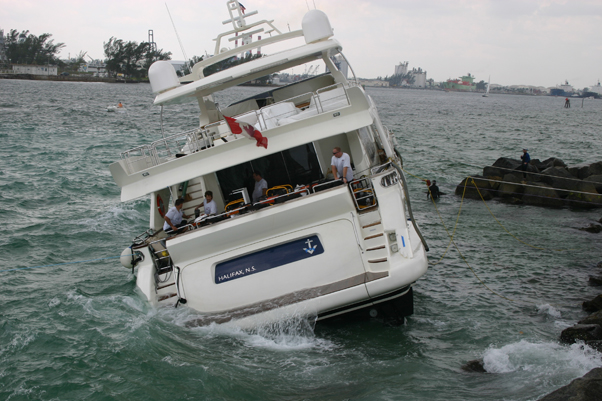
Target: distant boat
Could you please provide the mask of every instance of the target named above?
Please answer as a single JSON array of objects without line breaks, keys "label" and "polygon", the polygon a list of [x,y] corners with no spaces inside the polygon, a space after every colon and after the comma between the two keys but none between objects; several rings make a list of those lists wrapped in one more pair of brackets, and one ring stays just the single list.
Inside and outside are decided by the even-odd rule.
[{"label": "distant boat", "polygon": [[486,92],[482,95],[484,97],[488,97],[489,92],[490,88],[490,78],[489,76],[489,80],[488,80]]}]

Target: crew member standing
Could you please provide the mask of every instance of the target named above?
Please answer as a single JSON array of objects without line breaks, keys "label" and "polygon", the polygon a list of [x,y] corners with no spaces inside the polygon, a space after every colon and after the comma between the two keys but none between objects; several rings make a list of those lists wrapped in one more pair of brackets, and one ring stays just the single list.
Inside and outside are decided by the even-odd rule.
[{"label": "crew member standing", "polygon": [[255,182],[254,190],[252,196],[253,203],[258,202],[262,197],[266,196],[268,186],[266,180],[262,178],[261,173],[257,172],[253,172],[252,176]]},{"label": "crew member standing", "polygon": [[333,150],[333,156],[331,160],[331,167],[334,179],[342,179],[345,184],[353,180],[353,173],[350,160],[350,156],[346,153],[342,152],[340,147],[335,147]]}]

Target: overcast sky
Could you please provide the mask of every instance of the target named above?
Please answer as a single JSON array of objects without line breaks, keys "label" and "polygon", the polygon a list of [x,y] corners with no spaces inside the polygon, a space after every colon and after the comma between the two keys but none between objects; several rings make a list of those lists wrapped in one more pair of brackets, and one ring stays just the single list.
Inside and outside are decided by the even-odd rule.
[{"label": "overcast sky", "polygon": [[[523,84],[551,87],[568,80],[576,89],[590,86],[602,79],[602,0],[263,0],[242,0],[247,11],[259,10],[258,17],[275,20],[274,24],[283,31],[300,29],[303,15],[314,4],[328,15],[336,37],[343,44],[343,51],[359,77],[372,78],[393,74],[395,64],[408,60],[410,68],[419,67],[427,71],[427,77],[439,82],[471,72],[477,79],[503,85]],[[28,30],[33,34],[51,33],[53,40],[67,44],[60,57],[74,56],[83,50],[96,59],[104,58],[103,46],[112,36],[125,41],[147,42],[149,29],[154,30],[154,38],[158,48],[173,53],[172,59],[184,59],[165,4],[169,7],[173,21],[188,57],[213,52],[213,38],[228,28],[220,23],[228,18],[225,0],[169,0],[165,1],[143,0],[98,1],[66,0],[0,0],[0,29]]]}]

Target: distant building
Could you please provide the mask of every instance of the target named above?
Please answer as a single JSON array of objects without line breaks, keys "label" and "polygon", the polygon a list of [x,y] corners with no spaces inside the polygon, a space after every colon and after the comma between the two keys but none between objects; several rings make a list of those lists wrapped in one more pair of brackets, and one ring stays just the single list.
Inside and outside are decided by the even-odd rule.
[{"label": "distant building", "polygon": [[401,63],[401,62],[397,65],[395,67],[395,75],[403,75],[407,74],[408,70],[408,62],[406,61],[405,63]]},{"label": "distant building", "polygon": [[426,87],[427,78],[426,75],[426,71],[422,71],[421,67],[417,69],[413,68],[411,72],[410,70],[410,75],[414,77],[414,82],[411,86],[413,87],[424,88]]},{"label": "distant building", "polygon": [[400,86],[420,88],[425,88],[427,85],[427,80],[426,71],[424,71],[420,68],[414,68],[410,71],[408,71],[408,63],[407,61],[403,63],[401,62],[395,66],[394,78],[396,78],[390,82],[392,86]]},{"label": "distant building", "polygon": [[104,63],[99,60],[94,60],[89,63],[85,63],[80,66],[79,71],[82,72],[92,73],[93,76],[100,77],[107,77],[106,67],[105,63]]},{"label": "distant building", "polygon": [[46,75],[58,75],[58,66],[46,65],[12,65],[13,73],[18,74]]},{"label": "distant building", "polygon": [[361,84],[365,86],[372,87],[389,87],[389,82],[384,80],[364,79],[359,79],[360,83]]}]

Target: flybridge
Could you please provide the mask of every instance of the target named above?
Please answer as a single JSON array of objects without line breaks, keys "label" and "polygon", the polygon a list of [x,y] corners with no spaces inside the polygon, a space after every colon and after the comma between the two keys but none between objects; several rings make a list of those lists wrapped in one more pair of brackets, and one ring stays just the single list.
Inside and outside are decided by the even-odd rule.
[{"label": "flybridge", "polygon": [[[203,70],[208,66],[233,57],[243,56],[254,49],[261,53],[260,47],[304,36],[306,44],[310,44],[325,40],[333,36],[333,31],[327,17],[323,13],[316,11],[313,17],[304,19],[301,30],[283,33],[273,25],[273,20],[262,20],[248,24],[246,18],[257,14],[258,11],[246,12],[237,1],[228,1],[228,10],[231,18],[221,22],[225,25],[232,23],[233,29],[218,35],[214,40],[216,42],[214,56],[201,61],[193,67],[191,74],[179,79],[179,82],[184,83],[195,81],[204,78]],[[229,36],[228,41],[234,43],[233,50],[222,46],[222,39]],[[269,37],[262,39],[259,35],[257,41],[253,42],[253,36],[260,33],[270,34]],[[266,70],[266,66],[262,66],[261,70]],[[340,45],[337,43],[340,52]],[[300,64],[297,62],[291,65]]]}]

